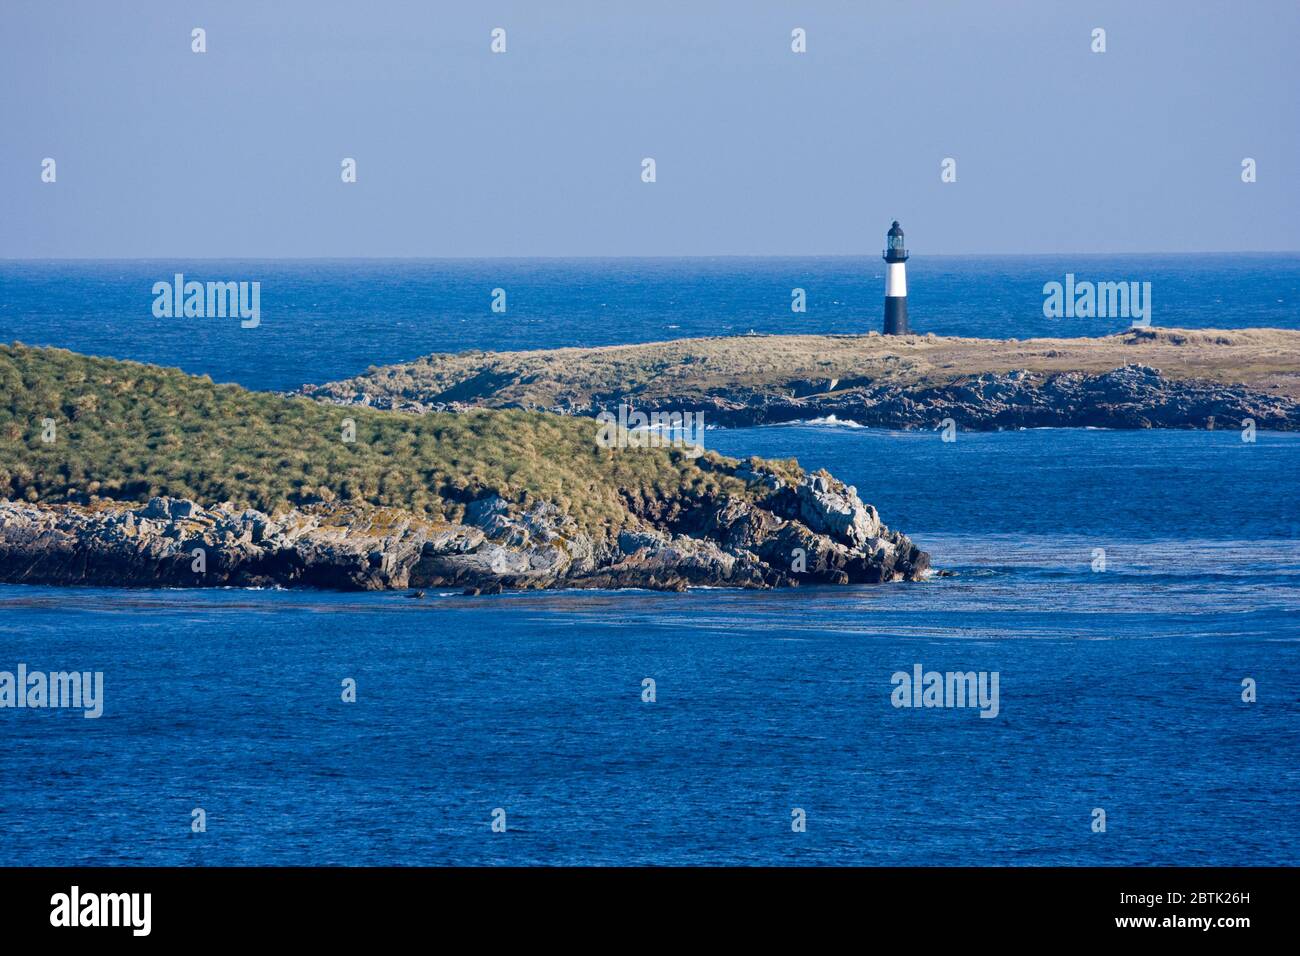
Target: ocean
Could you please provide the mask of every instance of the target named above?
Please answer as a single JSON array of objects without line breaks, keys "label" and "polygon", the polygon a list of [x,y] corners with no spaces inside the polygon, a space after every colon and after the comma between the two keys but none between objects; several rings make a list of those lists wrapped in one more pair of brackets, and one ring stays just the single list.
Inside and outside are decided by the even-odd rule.
[{"label": "ocean", "polygon": [[[1063,428],[976,434],[901,433],[823,422],[707,432],[706,445],[728,454],[795,458],[843,477],[949,572],[924,583],[754,592],[555,592],[481,597],[269,591],[123,591],[0,585],[0,669],[103,671],[105,712],[95,721],[68,710],[0,710],[0,864],[603,864],[1300,864],[1300,435],[1260,432],[1252,444],[1233,431],[1123,432]],[[256,388],[283,389],[442,349],[548,347],[754,331],[846,332],[878,327],[881,283],[873,260],[722,260],[480,263],[0,263],[0,337],[171,365]],[[1082,278],[1153,281],[1154,325],[1299,327],[1300,257],[951,260],[910,263],[912,323],[922,332],[986,336],[1079,335],[1114,331],[1101,321],[1043,319],[1041,285],[1072,271]],[[262,326],[250,331],[225,320],[154,320],[148,286],[179,270],[194,278],[262,280]],[[895,708],[893,674],[923,670],[998,673],[998,716],[986,720],[978,708]],[[789,314],[791,285],[809,290],[809,313]],[[488,310],[493,287],[507,288],[507,316]],[[195,809],[205,811],[206,833],[191,832]],[[356,702],[341,700],[346,679],[356,681]]]}]

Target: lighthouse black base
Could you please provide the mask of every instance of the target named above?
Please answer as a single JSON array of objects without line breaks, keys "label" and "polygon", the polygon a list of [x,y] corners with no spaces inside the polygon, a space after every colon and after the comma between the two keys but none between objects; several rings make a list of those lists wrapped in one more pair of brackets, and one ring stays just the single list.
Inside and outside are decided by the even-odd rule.
[{"label": "lighthouse black base", "polygon": [[910,334],[908,320],[907,301],[906,297],[885,297],[885,306],[884,325],[883,332],[887,335],[903,335]]}]

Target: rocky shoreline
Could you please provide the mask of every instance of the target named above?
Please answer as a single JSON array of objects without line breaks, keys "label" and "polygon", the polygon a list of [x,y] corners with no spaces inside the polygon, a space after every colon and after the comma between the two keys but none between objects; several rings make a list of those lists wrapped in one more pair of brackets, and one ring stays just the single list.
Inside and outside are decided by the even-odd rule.
[{"label": "rocky shoreline", "polygon": [[[624,404],[646,413],[702,413],[707,426],[746,427],[830,418],[871,427],[905,430],[938,429],[950,418],[958,428],[981,431],[1044,427],[1087,427],[1121,429],[1173,428],[1178,429],[1242,428],[1248,420],[1259,430],[1300,431],[1300,401],[1246,387],[1167,378],[1159,369],[1134,364],[1099,374],[1072,372],[1049,374],[1021,370],[983,374],[964,381],[938,386],[867,384],[807,380],[791,382],[781,394],[744,389],[716,390],[707,396],[683,396],[672,400],[645,399],[614,392],[595,402],[564,402],[544,409],[557,414],[592,416]],[[304,391],[317,400],[414,413],[468,411],[480,405],[461,402],[424,402],[397,396],[356,391],[345,396],[307,387]]]},{"label": "rocky shoreline", "polygon": [[930,558],[904,535],[883,526],[874,508],[861,502],[855,490],[821,471],[790,482],[775,473],[742,465],[734,473],[760,492],[751,500],[729,497],[656,501],[640,510],[636,523],[603,542],[546,502],[524,509],[492,494],[469,504],[462,523],[435,522],[395,509],[311,507],[273,516],[228,505],[202,506],[190,500],[156,497],[143,506],[100,500],[59,505],[0,500],[0,581],[7,583],[133,587],[308,587],[347,590],[454,588],[472,594],[543,588],[640,588],[681,591],[691,586],[765,588],[805,583],[842,584],[921,580],[928,574]]},{"label": "rocky shoreline", "polygon": [[[1137,364],[1094,375],[1071,372],[1048,375],[1020,370],[999,374],[984,374],[962,383],[919,388],[889,384],[850,389],[831,394],[799,395],[799,389],[818,389],[817,383],[797,383],[789,397],[755,396],[718,396],[687,409],[704,412],[706,422],[727,427],[744,427],[833,417],[866,426],[904,430],[937,429],[949,418],[960,429],[987,431],[1044,427],[1085,427],[1123,429],[1175,428],[1186,429],[1240,428],[1249,420],[1260,430],[1294,431],[1300,429],[1300,402],[1243,387],[1167,379],[1159,370]],[[569,410],[583,415],[590,410]]]}]

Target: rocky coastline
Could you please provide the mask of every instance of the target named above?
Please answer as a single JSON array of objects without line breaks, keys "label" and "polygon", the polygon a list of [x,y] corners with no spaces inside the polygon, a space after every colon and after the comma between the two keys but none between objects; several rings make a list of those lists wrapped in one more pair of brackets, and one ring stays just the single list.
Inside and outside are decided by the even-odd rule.
[{"label": "rocky coastline", "polygon": [[186,499],[155,497],[143,506],[107,501],[52,504],[0,500],[0,581],[11,583],[129,587],[311,587],[343,590],[456,589],[469,594],[548,588],[638,588],[675,591],[694,586],[749,588],[921,580],[928,574],[930,558],[904,535],[882,525],[875,509],[861,501],[855,490],[821,471],[791,482],[772,472],[741,464],[735,472],[757,491],[753,500],[732,497],[662,500],[643,507],[630,525],[606,541],[588,532],[553,505],[542,501],[527,509],[491,494],[469,504],[462,522],[436,522],[394,509],[316,506],[275,515],[224,505],[203,506]]},{"label": "rocky coastline", "polygon": [[[831,418],[871,427],[903,430],[938,429],[949,419],[962,430],[989,431],[1047,427],[1083,427],[1121,429],[1193,429],[1242,428],[1249,420],[1257,429],[1291,431],[1300,429],[1300,402],[1238,386],[1168,379],[1157,369],[1137,364],[1094,375],[1072,372],[1048,374],[1018,370],[1005,373],[986,373],[960,383],[922,387],[892,384],[870,385],[824,394],[815,382],[795,383],[788,397],[765,395],[723,395],[692,403],[690,410],[703,412],[708,423],[730,428]],[[589,410],[570,409],[569,413],[588,414]],[[647,412],[667,410],[652,406]]]},{"label": "rocky coastline", "polygon": [[[594,401],[567,402],[547,407],[546,412],[589,417],[624,404],[646,413],[701,413],[709,426],[746,427],[833,418],[869,427],[904,430],[938,429],[950,418],[961,429],[989,431],[1045,427],[1084,427],[1122,429],[1194,429],[1239,428],[1251,421],[1258,430],[1300,431],[1300,401],[1246,387],[1167,378],[1159,369],[1134,364],[1099,374],[1068,372],[1050,374],[1025,370],[982,374],[960,382],[922,386],[887,383],[861,384],[807,380],[790,382],[782,393],[739,388],[671,399],[641,399],[614,391]],[[480,406],[462,402],[429,402],[359,390],[345,396],[307,389],[318,400],[415,413],[467,411]]]}]

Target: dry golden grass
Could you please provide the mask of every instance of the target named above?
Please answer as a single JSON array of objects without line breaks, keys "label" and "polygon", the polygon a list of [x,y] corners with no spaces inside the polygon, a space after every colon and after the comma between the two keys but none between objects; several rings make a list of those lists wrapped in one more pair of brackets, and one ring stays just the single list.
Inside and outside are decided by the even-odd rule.
[{"label": "dry golden grass", "polygon": [[372,369],[358,377],[321,387],[325,393],[344,399],[359,392],[422,402],[460,402],[488,407],[581,408],[608,403],[610,396],[635,397],[647,403],[720,392],[780,392],[799,382],[835,383],[835,390],[872,383],[937,385],[984,373],[1022,369],[1045,372],[1079,371],[1099,374],[1133,362],[1160,368],[1168,378],[1243,384],[1300,400],[1300,331],[1259,328],[1235,330],[1144,329],[1098,338],[1000,340],[922,336],[787,335],[689,339],[636,345],[517,352],[441,354],[398,365]]}]

